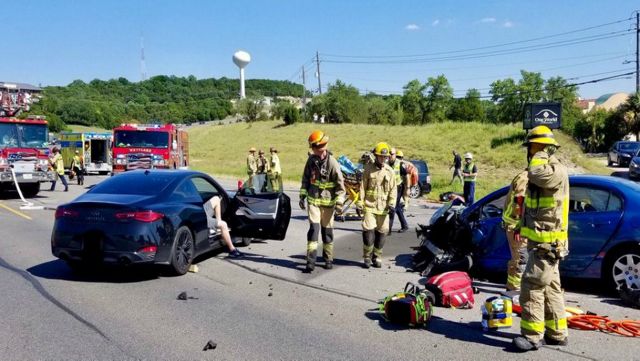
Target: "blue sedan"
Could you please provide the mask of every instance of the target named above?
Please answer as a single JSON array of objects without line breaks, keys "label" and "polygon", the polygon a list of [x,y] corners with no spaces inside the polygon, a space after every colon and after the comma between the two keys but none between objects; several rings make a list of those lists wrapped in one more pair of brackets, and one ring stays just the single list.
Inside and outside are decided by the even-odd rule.
[{"label": "blue sedan", "polygon": [[[585,175],[570,176],[569,255],[560,264],[561,277],[601,279],[612,288],[625,283],[631,288],[640,289],[640,206],[640,185],[624,179],[607,176]],[[472,230],[476,265],[483,271],[506,273],[510,252],[505,233],[501,226],[501,214],[508,188],[507,186],[490,194],[468,208],[461,215],[463,220]]]}]

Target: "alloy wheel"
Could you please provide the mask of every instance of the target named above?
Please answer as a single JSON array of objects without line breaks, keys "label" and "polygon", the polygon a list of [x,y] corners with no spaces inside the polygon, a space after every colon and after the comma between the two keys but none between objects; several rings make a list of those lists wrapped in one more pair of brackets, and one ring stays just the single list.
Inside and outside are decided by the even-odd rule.
[{"label": "alloy wheel", "polygon": [[625,283],[631,289],[640,289],[640,255],[631,253],[621,255],[613,264],[612,271],[613,279],[619,287]]}]

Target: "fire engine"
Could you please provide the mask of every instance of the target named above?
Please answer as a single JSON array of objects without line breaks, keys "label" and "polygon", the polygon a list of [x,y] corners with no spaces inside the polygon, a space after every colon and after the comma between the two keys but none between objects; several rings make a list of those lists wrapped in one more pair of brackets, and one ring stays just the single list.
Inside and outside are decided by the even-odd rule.
[{"label": "fire engine", "polygon": [[188,166],[188,133],[174,124],[167,124],[163,125],[157,124],[126,124],[113,129],[113,174],[129,170],[141,169],[160,168],[174,169]]},{"label": "fire engine", "polygon": [[29,198],[34,196],[40,191],[40,182],[52,180],[52,173],[48,172],[49,159],[48,138],[48,128],[47,121],[39,117],[23,119],[0,117],[0,187],[4,189],[15,188],[14,179],[11,170],[12,167],[17,181],[24,196]]}]

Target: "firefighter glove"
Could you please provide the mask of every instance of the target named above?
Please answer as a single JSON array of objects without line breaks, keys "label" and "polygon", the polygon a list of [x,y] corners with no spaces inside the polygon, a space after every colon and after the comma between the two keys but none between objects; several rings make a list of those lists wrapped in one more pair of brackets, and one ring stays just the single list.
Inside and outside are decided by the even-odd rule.
[{"label": "firefighter glove", "polygon": [[305,200],[306,197],[300,197],[299,205],[302,210],[305,210],[306,209]]}]

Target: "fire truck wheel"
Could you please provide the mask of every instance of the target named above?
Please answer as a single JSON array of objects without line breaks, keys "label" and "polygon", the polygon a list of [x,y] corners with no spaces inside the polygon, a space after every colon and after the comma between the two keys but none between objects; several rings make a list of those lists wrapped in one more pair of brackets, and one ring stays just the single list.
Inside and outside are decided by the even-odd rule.
[{"label": "fire truck wheel", "polygon": [[21,183],[20,188],[25,198],[32,198],[36,196],[39,193],[40,189],[40,183],[28,183],[26,184],[22,184]]},{"label": "fire truck wheel", "polygon": [[99,171],[99,175],[106,175],[110,172],[107,171]]}]

